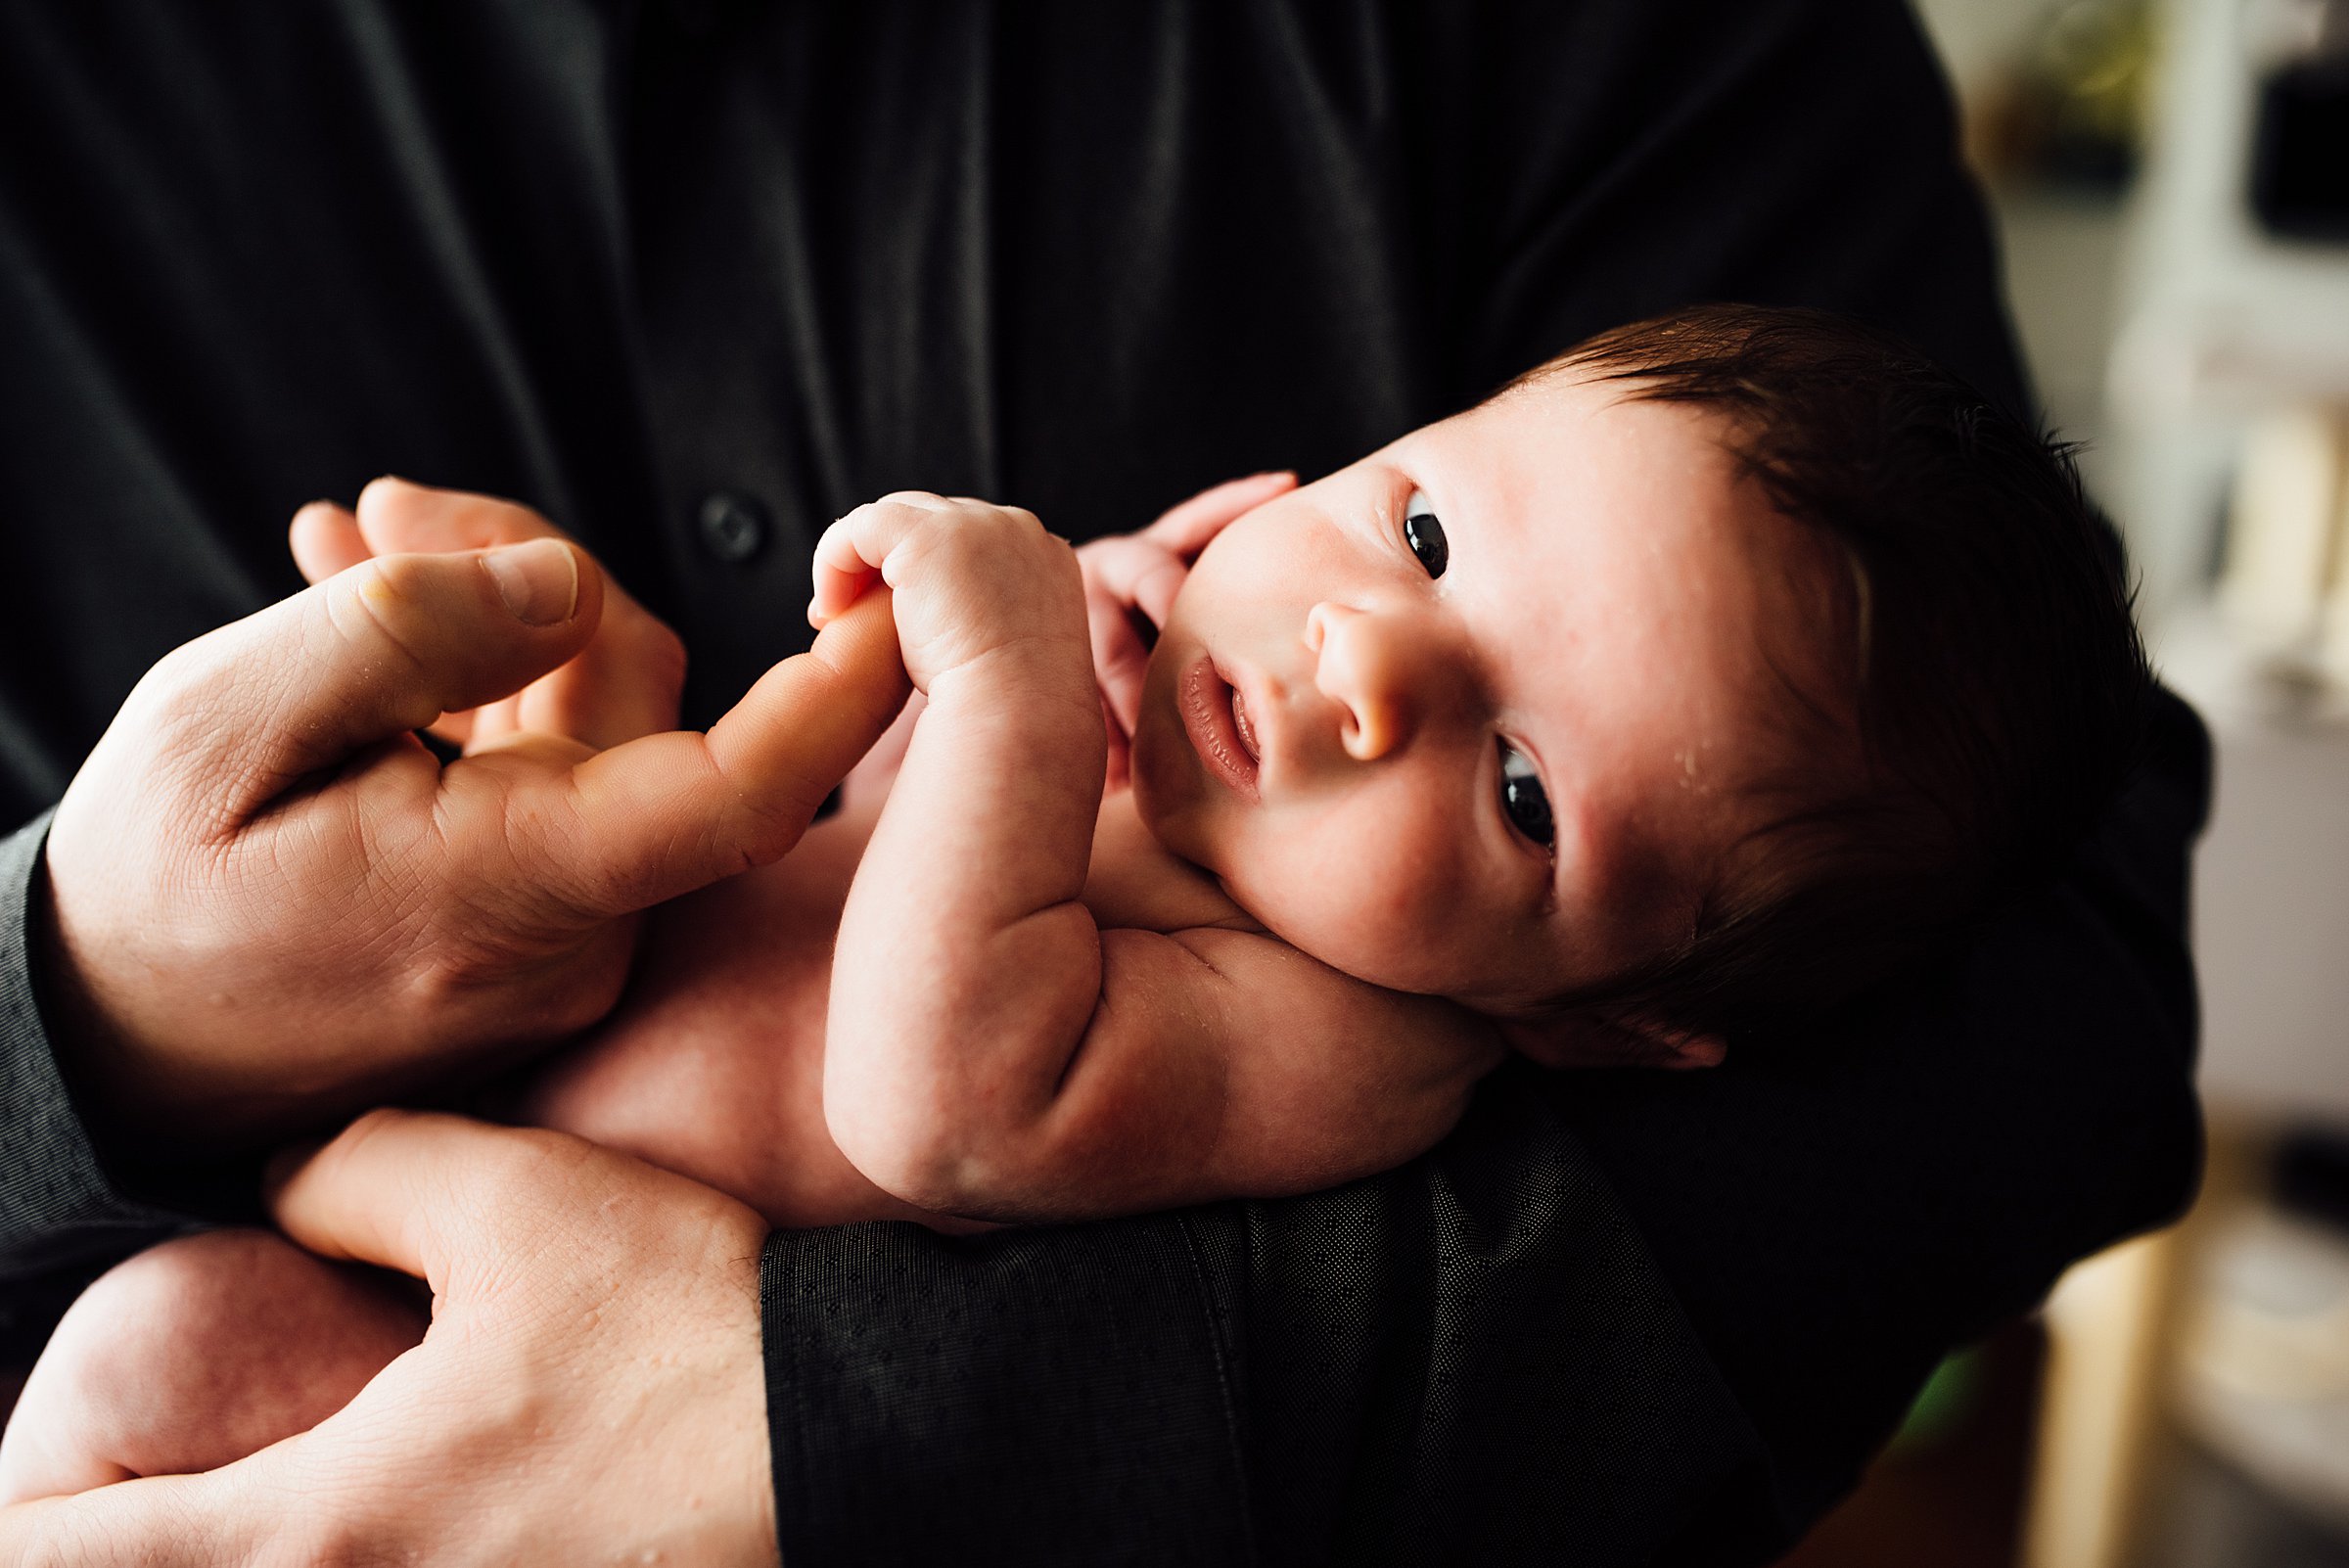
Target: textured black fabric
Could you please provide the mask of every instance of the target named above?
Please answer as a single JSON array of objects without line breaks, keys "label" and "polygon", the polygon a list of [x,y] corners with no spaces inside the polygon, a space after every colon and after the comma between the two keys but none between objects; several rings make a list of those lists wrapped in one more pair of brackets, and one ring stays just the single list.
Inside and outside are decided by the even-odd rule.
[{"label": "textured black fabric", "polygon": [[1002,1556],[1033,1562],[1246,1562],[1255,1556],[1225,1363],[1177,1218],[1142,1221],[1105,1247],[1081,1234],[1045,1229],[964,1243],[910,1226],[863,1225],[773,1236],[763,1266],[773,1462],[786,1561],[826,1560],[853,1542],[856,1561],[931,1562],[943,1542],[1002,1543]]},{"label": "textured black fabric", "polygon": [[854,1544],[859,1562],[922,1562],[942,1540],[1020,1543],[1003,1560],[1049,1563],[1465,1563],[1653,1560],[1714,1507],[1757,1483],[1760,1448],[1594,1166],[1530,1094],[1486,1095],[1459,1136],[1409,1169],[1301,1204],[1233,1205],[1132,1222],[1104,1236],[1089,1226],[954,1240],[904,1224],[775,1234],[764,1255],[770,1414],[787,1561],[797,1543]]},{"label": "textured black fabric", "polygon": [[[1910,16],[1891,0],[1348,0],[637,5],[616,0],[0,4],[0,805],[22,821],[52,802],[137,675],[171,646],[296,587],[281,530],[294,506],[388,471],[522,497],[584,538],[693,648],[690,716],[705,719],[805,636],[807,549],[826,519],[906,484],[1015,499],[1076,538],[1132,526],[1210,482],[1272,465],[1323,471],[1467,401],[1592,330],[1696,298],[1824,304],[1892,326],[2016,407],[2025,403],[1980,207],[1957,164],[1947,95]],[[1757,1560],[1838,1492],[1950,1340],[2029,1302],[2066,1260],[2174,1210],[2192,1180],[2191,982],[2181,940],[2184,854],[2203,801],[2198,732],[2183,715],[2135,796],[2066,883],[1917,993],[1789,1053],[1664,1079],[1504,1071],[1442,1151],[1379,1181],[1313,1198],[953,1243],[900,1226],[775,1238],[766,1298],[782,1536],[794,1565],[940,1551],[1030,1560]],[[0,1060],[25,1088],[1,1110],[19,1260],[106,1243],[113,1201],[52,1177],[103,1169],[45,1071],[20,947],[0,949]]]}]

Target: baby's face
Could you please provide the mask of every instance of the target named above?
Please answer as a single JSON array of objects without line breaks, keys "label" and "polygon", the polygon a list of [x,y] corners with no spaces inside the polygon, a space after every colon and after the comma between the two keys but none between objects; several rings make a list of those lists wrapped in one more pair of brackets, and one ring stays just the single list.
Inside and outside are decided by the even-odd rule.
[{"label": "baby's face", "polygon": [[1786,699],[1770,664],[1803,672],[1803,618],[1819,614],[1826,566],[1725,453],[1716,417],[1682,405],[1629,400],[1622,387],[1558,375],[1432,427],[1239,519],[1206,549],[1174,603],[1153,654],[1132,751],[1137,804],[1162,843],[1218,876],[1234,899],[1284,940],[1339,969],[1392,989],[1445,995],[1499,1017],[1665,950],[1688,933],[1715,858],[1759,819],[1744,785],[1781,750],[1772,716]]}]

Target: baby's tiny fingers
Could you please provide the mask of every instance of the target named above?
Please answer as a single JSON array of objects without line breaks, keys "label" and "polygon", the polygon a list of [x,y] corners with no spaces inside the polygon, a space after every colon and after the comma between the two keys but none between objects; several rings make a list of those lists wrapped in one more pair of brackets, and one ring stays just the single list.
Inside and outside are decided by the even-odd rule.
[{"label": "baby's tiny fingers", "polygon": [[928,513],[950,511],[962,504],[988,504],[965,498],[950,498],[932,492],[917,490],[902,490],[887,493],[870,506],[902,506]]},{"label": "baby's tiny fingers", "polygon": [[1298,485],[1297,474],[1286,470],[1263,473],[1221,483],[1176,505],[1141,530],[1141,536],[1188,558],[1197,555],[1229,522]]},{"label": "baby's tiny fingers", "polygon": [[1189,576],[1189,568],[1177,559],[1170,557],[1147,568],[1132,585],[1129,597],[1132,605],[1154,627],[1163,627],[1169,618],[1175,598]]},{"label": "baby's tiny fingers", "polygon": [[1125,608],[1095,585],[1086,585],[1087,628],[1097,683],[1110,715],[1129,734],[1137,719],[1149,651],[1138,632],[1127,620]]},{"label": "baby's tiny fingers", "polygon": [[865,505],[831,524],[818,540],[813,559],[813,593],[808,612],[809,623],[819,629],[848,608],[877,579],[886,549],[874,549],[870,560],[858,538],[860,519],[873,508]]},{"label": "baby's tiny fingers", "polygon": [[1152,633],[1165,624],[1174,600],[1190,571],[1185,559],[1142,536],[1122,536],[1091,542],[1079,553],[1088,591],[1100,590],[1127,612],[1137,612]]}]

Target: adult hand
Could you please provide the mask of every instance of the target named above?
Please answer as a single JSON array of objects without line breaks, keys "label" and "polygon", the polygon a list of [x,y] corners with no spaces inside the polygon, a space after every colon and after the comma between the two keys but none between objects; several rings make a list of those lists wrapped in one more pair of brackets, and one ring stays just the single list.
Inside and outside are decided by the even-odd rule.
[{"label": "adult hand", "polygon": [[[457,1064],[485,1067],[529,1044],[572,1033],[607,1010],[624,981],[635,910],[785,853],[829,790],[890,722],[906,689],[885,599],[842,619],[805,655],[776,666],[710,733],[637,733],[670,712],[678,664],[656,622],[610,589],[593,560],[520,507],[378,484],[347,526],[312,511],[296,530],[306,565],[348,566],[305,592],[174,651],[142,680],[59,805],[46,852],[52,911],[45,976],[68,1057],[93,1109],[146,1148],[244,1142],[354,1109]],[[372,554],[400,530],[376,514],[430,513],[411,530],[523,541],[445,554]],[[444,767],[411,731],[437,722],[465,737],[466,756]]]},{"label": "adult hand", "polygon": [[1281,470],[1224,482],[1175,506],[1140,531],[1091,540],[1076,550],[1085,592],[1089,635],[1109,737],[1109,788],[1118,788],[1128,779],[1128,760],[1150,650],[1193,561],[1212,539],[1238,517],[1297,486],[1296,474]]},{"label": "adult hand", "polygon": [[748,1208],[713,1190],[561,1133],[494,1128],[450,1117],[377,1111],[296,1169],[272,1197],[277,1221],[295,1240],[327,1257],[371,1263],[424,1277],[434,1292],[433,1322],[421,1346],[395,1359],[344,1409],[315,1428],[207,1475],[146,1478],[0,1511],[0,1560],[96,1568],[201,1568],[253,1561],[588,1565],[606,1563],[773,1564],[777,1555],[760,1334],[759,1259],[765,1226]]},{"label": "adult hand", "polygon": [[[676,726],[687,653],[678,635],[607,576],[600,618],[583,647],[569,659],[502,700],[466,712],[443,714],[429,729],[447,743],[476,752],[520,730],[573,736],[600,749]],[[288,539],[296,563],[308,581],[316,584],[374,557],[412,553],[438,554],[493,548],[565,535],[530,508],[489,496],[433,488],[387,477],[367,485],[353,511],[321,500],[301,508],[292,522]]]}]

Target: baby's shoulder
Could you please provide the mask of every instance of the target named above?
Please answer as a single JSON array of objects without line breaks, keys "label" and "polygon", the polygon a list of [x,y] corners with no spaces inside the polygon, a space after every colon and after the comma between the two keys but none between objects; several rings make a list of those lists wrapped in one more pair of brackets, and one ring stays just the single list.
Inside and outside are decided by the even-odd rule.
[{"label": "baby's shoulder", "polygon": [[1141,820],[1129,789],[1106,794],[1099,812],[1083,897],[1099,927],[1169,933],[1196,928],[1264,934],[1265,928],[1234,902],[1211,874],[1166,850]]}]

